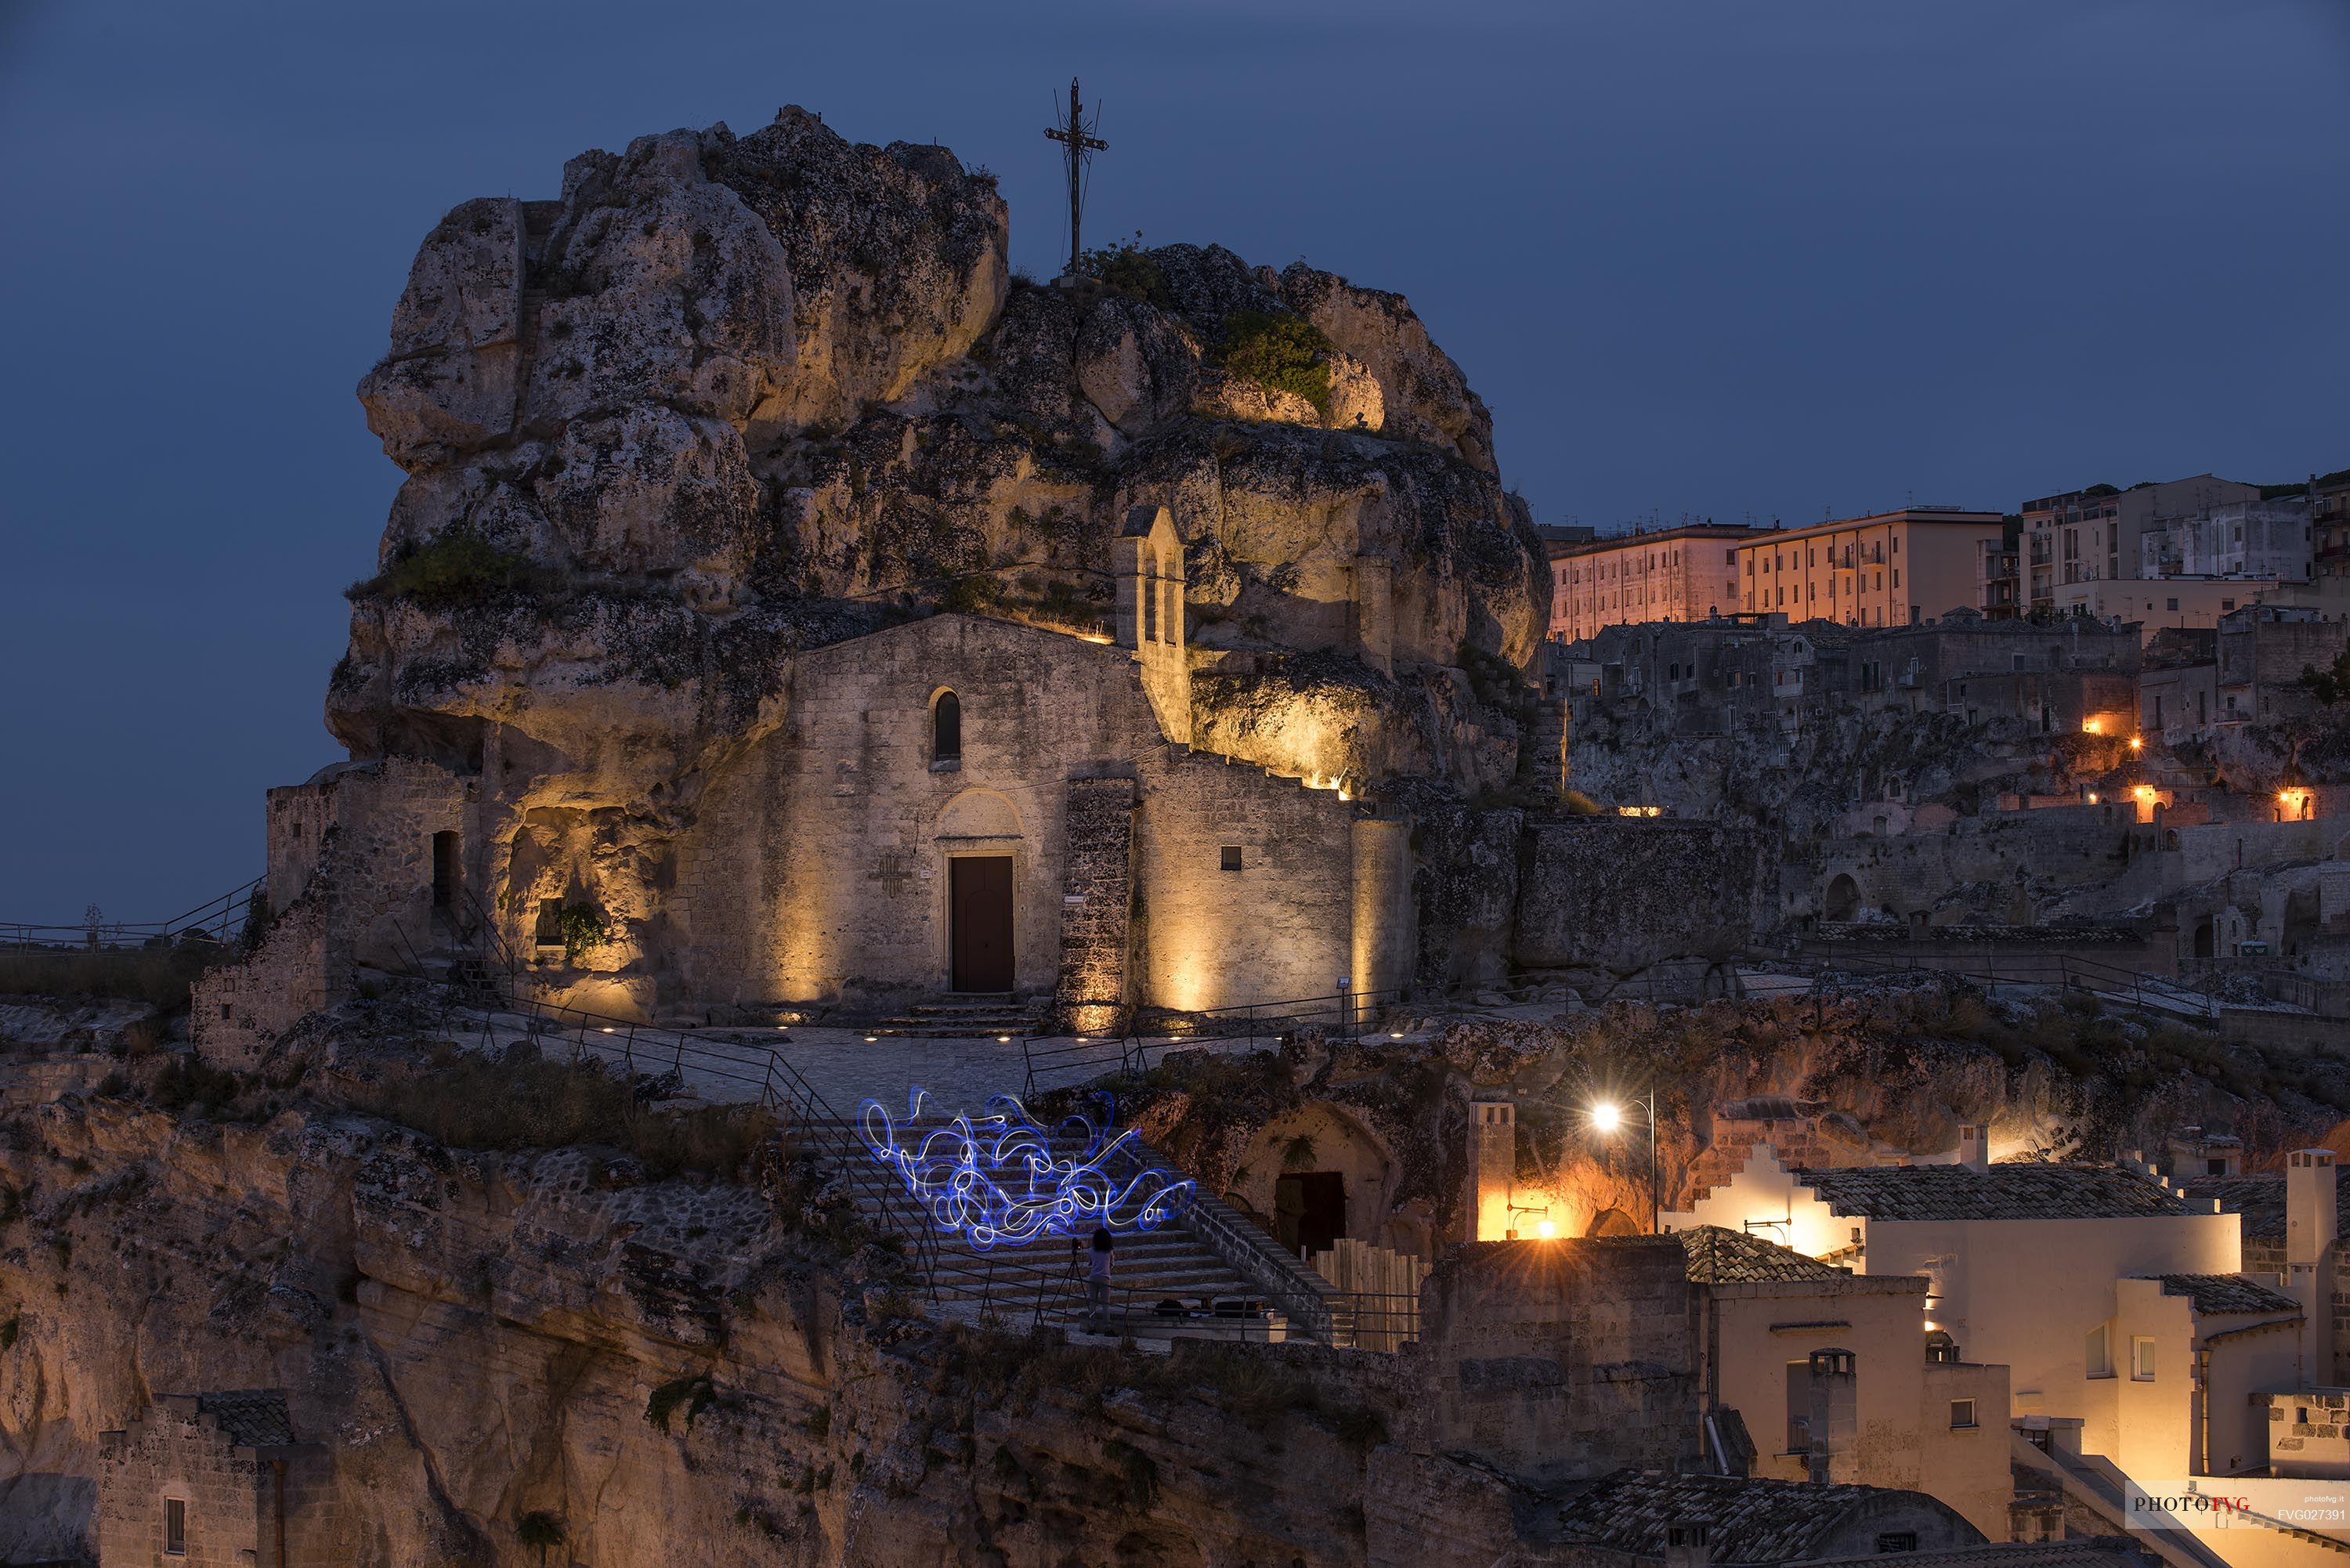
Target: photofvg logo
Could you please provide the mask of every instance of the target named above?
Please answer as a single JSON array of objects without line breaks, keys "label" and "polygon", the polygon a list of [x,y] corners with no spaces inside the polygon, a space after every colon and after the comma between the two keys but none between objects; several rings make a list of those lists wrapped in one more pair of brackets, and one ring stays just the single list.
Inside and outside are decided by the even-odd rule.
[{"label": "photofvg logo", "polygon": [[2127,1527],[2132,1531],[2202,1532],[2217,1529],[2288,1527],[2350,1540],[2350,1482],[2325,1480],[2238,1477],[2179,1477],[2128,1480],[2124,1498]]},{"label": "photofvg logo", "polygon": [[2230,1481],[2215,1478],[2199,1478],[2167,1485],[2157,1481],[2152,1490],[2132,1480],[2126,1490],[2126,1521],[2133,1531],[2198,1531],[2228,1525],[2239,1516],[2251,1512],[2251,1498],[2241,1490],[2202,1491],[2199,1487],[2230,1488]]}]

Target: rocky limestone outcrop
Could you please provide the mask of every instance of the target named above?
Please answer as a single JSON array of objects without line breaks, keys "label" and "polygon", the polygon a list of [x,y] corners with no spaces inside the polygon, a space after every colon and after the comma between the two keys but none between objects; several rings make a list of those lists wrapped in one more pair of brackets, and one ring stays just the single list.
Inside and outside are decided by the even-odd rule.
[{"label": "rocky limestone outcrop", "polygon": [[[1201,647],[1357,656],[1357,561],[1381,561],[1392,581],[1395,678],[1440,683],[1469,649],[1522,666],[1544,624],[1540,574],[1523,508],[1498,489],[1485,410],[1403,300],[1298,265],[1279,275],[1213,245],[1134,251],[1100,278],[1016,286],[1004,265],[1009,218],[992,180],[936,146],[856,146],[795,108],[756,133],[674,131],[571,161],[557,201],[467,201],[427,235],[393,315],[390,352],[359,386],[370,426],[409,474],[382,535],[379,576],[355,590],[351,647],[328,692],[328,723],[361,756],[403,746],[443,719],[512,724],[541,747],[550,779],[614,739],[644,759],[630,783],[641,795],[755,728],[792,647],[869,628],[874,612],[921,613],[960,581],[966,599],[1015,617],[1050,602],[1065,627],[1107,602],[1106,543],[1130,505],[1168,504],[1186,544]],[[1338,745],[1348,763],[1448,776],[1468,788],[1513,766],[1514,737],[1493,725],[1429,746],[1368,712]],[[1321,398],[1233,371],[1231,335],[1286,321],[1313,350]],[[1258,719],[1229,728],[1263,737],[1249,759],[1284,763],[1322,747],[1323,719],[1280,736]]]},{"label": "rocky limestone outcrop", "polygon": [[1223,1352],[1170,1361],[940,1329],[910,1316],[882,1254],[829,1255],[770,1189],[649,1179],[629,1157],[594,1147],[507,1155],[457,1152],[381,1120],[306,1109],[221,1122],[120,1098],[72,1096],[0,1122],[0,1557],[67,1561],[90,1549],[99,1433],[122,1428],[163,1393],[283,1387],[296,1432],[330,1455],[339,1518],[335,1560],[369,1568],[431,1563],[540,1568],[524,1519],[556,1521],[567,1562],[598,1568],[660,1563],[1041,1567],[1078,1561],[1180,1568],[1212,1562],[1361,1563],[1366,1451],[1392,1400],[1340,1370],[1299,1397],[1294,1373]]}]

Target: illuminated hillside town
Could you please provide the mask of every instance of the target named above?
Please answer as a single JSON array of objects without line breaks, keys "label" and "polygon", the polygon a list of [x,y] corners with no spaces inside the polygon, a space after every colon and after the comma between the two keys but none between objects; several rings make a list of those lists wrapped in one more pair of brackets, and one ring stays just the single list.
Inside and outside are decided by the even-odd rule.
[{"label": "illuminated hillside town", "polygon": [[1534,437],[1432,334],[1452,303],[1252,246],[1103,237],[1097,208],[1146,119],[1105,122],[1090,67],[1014,144],[1045,201],[931,137],[861,141],[813,109],[619,139],[504,182],[443,163],[409,266],[363,303],[389,337],[348,368],[390,506],[315,680],[329,744],[236,807],[251,878],[177,918],[0,922],[0,1563],[1108,1568],[1820,1568],[1885,1557],[1940,1568],[2316,1568],[2350,1550],[2350,435],[2259,468],[2185,444],[2151,473],[2080,443],[2023,494],[1992,438],[1969,438],[1897,504],[1588,523],[1530,502],[1503,462]]}]

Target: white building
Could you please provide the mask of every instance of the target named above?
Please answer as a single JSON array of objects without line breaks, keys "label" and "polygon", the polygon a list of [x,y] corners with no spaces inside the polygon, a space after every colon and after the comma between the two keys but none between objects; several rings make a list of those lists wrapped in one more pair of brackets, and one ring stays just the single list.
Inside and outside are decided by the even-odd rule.
[{"label": "white building", "polygon": [[2237,502],[2184,516],[2160,519],[2140,535],[2139,577],[2257,577],[2286,582],[2309,581],[2314,572],[2313,530],[2308,499],[2304,496]]},{"label": "white building", "polygon": [[[2081,1447],[2133,1474],[2222,1474],[2264,1462],[2265,1438],[2252,1429],[2252,1391],[2324,1378],[2333,1367],[2324,1318],[2303,1310],[2315,1276],[2299,1269],[2288,1295],[2277,1276],[2242,1276],[2240,1216],[2189,1198],[2169,1181],[2108,1166],[1983,1163],[1981,1129],[1967,1128],[1963,1164],[1792,1171],[1761,1147],[1730,1182],[1701,1193],[1689,1212],[1664,1217],[1669,1229],[1706,1223],[1756,1234],[1865,1274],[1924,1274],[1923,1319],[1970,1361],[2009,1366],[2012,1415],[2079,1427]],[[2311,1234],[2333,1235],[2331,1155],[2307,1153],[2313,1179],[2293,1188]]]}]

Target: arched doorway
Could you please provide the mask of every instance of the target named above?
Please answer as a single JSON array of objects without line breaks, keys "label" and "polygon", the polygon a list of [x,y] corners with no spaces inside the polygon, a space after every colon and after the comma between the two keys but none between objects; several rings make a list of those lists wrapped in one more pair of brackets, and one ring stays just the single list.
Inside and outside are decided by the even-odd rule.
[{"label": "arched doorway", "polygon": [[1840,873],[1828,883],[1824,901],[1825,918],[1833,923],[1852,921],[1857,915],[1859,905],[1859,891],[1856,879],[1849,874]]},{"label": "arched doorway", "polygon": [[2194,933],[2194,956],[2200,959],[2207,959],[2215,956],[2215,937],[2213,921],[2208,918],[2198,922]]},{"label": "arched doorway", "polygon": [[1022,836],[1019,815],[1008,799],[990,790],[965,790],[947,803],[934,832],[944,858],[947,988],[957,992],[1003,993],[1016,989],[1015,908],[1016,862]]}]

